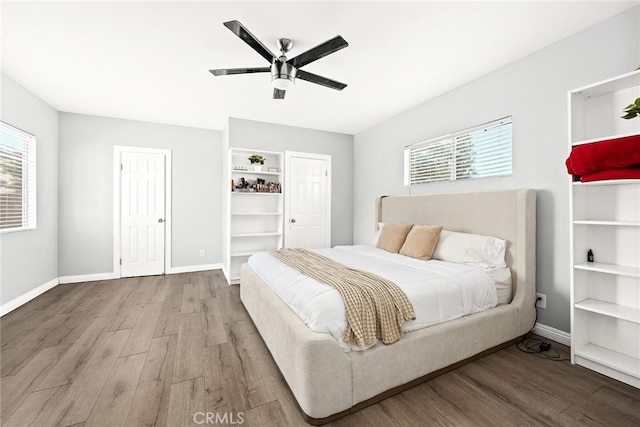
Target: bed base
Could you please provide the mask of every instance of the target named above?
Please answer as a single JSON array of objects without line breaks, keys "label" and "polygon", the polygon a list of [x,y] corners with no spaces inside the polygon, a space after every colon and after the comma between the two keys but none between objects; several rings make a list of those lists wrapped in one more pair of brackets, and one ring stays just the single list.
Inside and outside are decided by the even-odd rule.
[{"label": "bed base", "polygon": [[247,264],[242,265],[240,292],[241,299],[291,390],[306,420],[316,426],[348,414],[513,343],[530,330],[535,320],[535,190],[503,190],[487,192],[387,197],[377,201],[377,221],[441,225],[450,230],[497,236],[508,241],[506,261],[512,272],[514,294],[511,303],[483,312],[408,333],[392,345],[379,344],[365,351],[344,352],[332,336],[311,331],[261,279]]},{"label": "bed base", "polygon": [[323,425],[363,409],[374,404],[419,385],[439,376],[447,373],[460,367],[520,342],[527,334],[522,335],[522,336],[501,344],[458,362],[430,373],[404,384],[383,392],[375,396],[355,405],[349,409],[324,418],[313,418],[308,416],[296,402],[306,422],[315,426]]}]

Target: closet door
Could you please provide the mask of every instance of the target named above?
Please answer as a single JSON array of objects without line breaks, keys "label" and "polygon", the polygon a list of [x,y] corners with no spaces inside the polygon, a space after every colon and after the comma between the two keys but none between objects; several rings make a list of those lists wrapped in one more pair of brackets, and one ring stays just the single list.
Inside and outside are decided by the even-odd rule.
[{"label": "closet door", "polygon": [[285,247],[305,248],[309,249],[331,247],[331,229],[330,220],[331,216],[330,195],[330,168],[331,160],[330,156],[306,153],[299,153],[285,152],[287,174],[286,178],[288,183],[285,187],[286,191],[285,201]]},{"label": "closet door", "polygon": [[147,153],[123,152],[121,159],[121,251],[122,257],[121,276],[126,277],[164,274],[165,220],[165,156],[161,154]]}]

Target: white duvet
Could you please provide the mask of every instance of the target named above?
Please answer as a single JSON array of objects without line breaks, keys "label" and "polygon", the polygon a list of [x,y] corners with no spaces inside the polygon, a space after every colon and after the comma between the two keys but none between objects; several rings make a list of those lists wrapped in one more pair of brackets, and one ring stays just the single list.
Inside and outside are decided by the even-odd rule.
[{"label": "white duvet", "polygon": [[[366,245],[356,245],[314,250],[320,254],[353,268],[369,271],[394,282],[405,292],[415,308],[416,319],[405,324],[403,330],[408,332],[492,308],[497,305],[496,286],[490,276],[481,267],[435,260],[424,261],[397,254]],[[344,303],[336,290],[309,277],[282,263],[266,252],[261,252],[250,257],[248,262],[251,267],[311,330],[332,335],[344,350],[365,350],[359,347],[352,347],[343,340],[346,321]]]}]

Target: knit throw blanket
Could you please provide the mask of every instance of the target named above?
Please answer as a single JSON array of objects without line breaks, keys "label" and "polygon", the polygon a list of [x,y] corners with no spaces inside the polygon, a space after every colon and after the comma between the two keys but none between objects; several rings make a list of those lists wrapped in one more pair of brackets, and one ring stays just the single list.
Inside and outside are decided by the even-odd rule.
[{"label": "knit throw blanket", "polygon": [[403,334],[402,327],[407,321],[416,319],[413,307],[406,295],[397,285],[383,278],[371,273],[351,268],[311,251],[303,249],[281,249],[279,250],[268,250],[270,254],[285,264],[318,281],[336,289],[342,297],[345,305],[347,324],[344,335],[345,342],[359,347],[368,346],[376,343],[378,338],[385,344],[391,344],[398,340]]}]

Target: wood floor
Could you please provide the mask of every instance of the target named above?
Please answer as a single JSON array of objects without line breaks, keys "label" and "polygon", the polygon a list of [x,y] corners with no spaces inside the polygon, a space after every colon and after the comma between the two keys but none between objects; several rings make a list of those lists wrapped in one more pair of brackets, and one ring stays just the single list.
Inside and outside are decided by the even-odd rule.
[{"label": "wood floor", "polygon": [[[2,426],[163,426],[202,425],[287,426],[306,425],[289,390],[239,299],[239,287],[228,287],[220,271],[60,285],[0,319],[1,345],[0,419]],[[556,362],[520,352],[512,346],[334,422],[331,426],[384,426],[445,425],[454,426],[573,425],[640,426],[640,390],[612,380],[568,362]],[[553,342],[565,356],[568,349]]]}]

